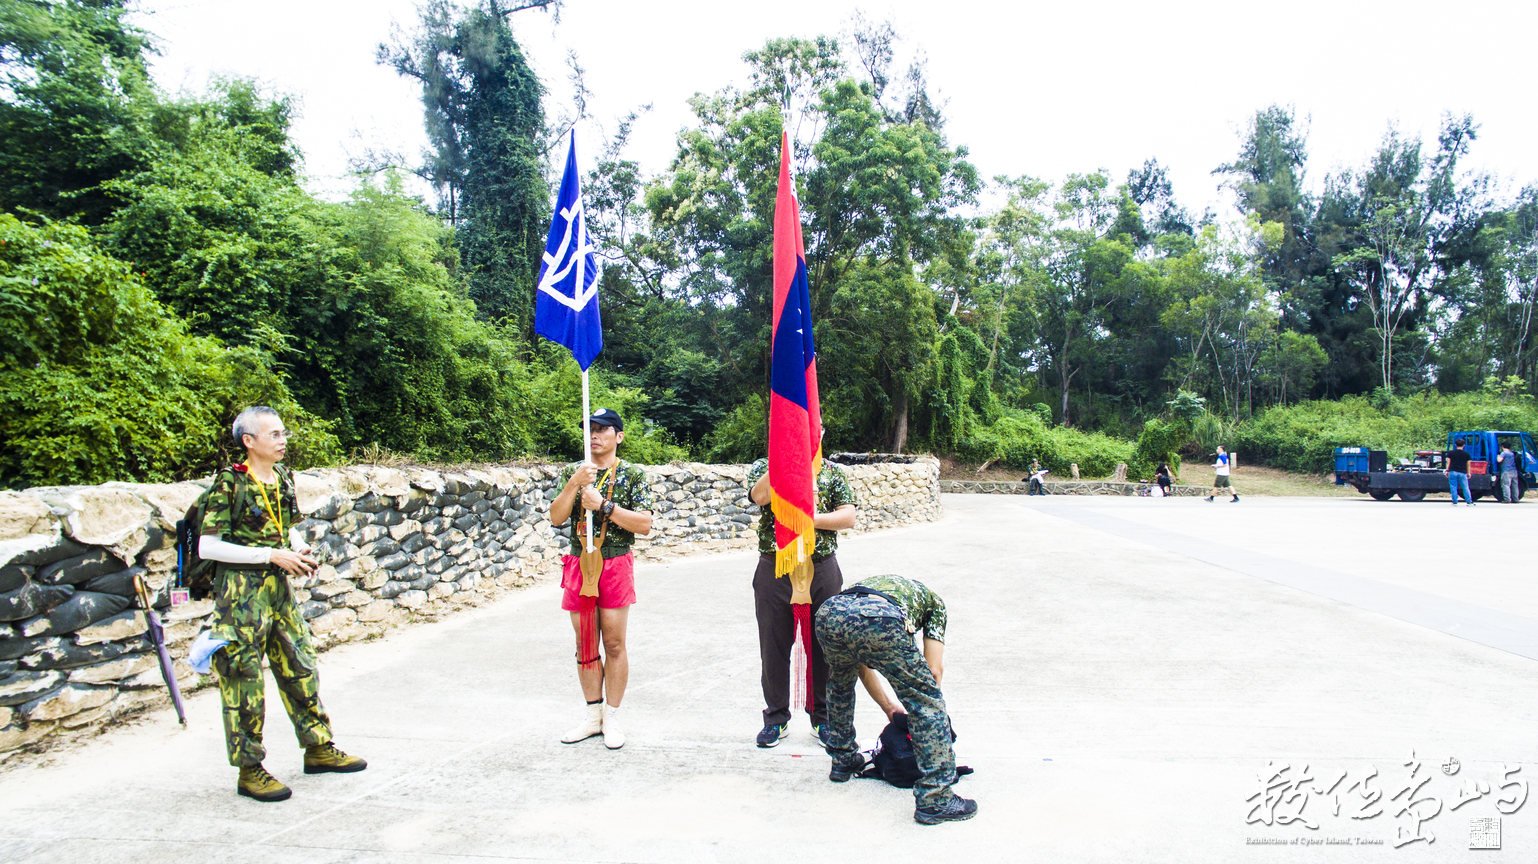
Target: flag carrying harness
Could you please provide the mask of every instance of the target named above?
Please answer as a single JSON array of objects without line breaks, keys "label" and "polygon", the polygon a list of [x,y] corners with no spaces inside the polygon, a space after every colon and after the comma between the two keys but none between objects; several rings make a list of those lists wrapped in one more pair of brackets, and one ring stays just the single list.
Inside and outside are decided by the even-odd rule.
[{"label": "flag carrying harness", "polygon": [[[578,596],[578,621],[579,635],[578,664],[580,668],[591,668],[600,662],[597,611],[598,587],[604,564],[602,550],[610,520],[609,516],[602,516],[600,520],[599,536],[596,544],[589,542],[591,519],[587,520],[589,531],[584,532],[582,524],[574,527],[581,541],[579,564],[582,581]],[[596,485],[606,487],[603,494],[605,501],[611,500],[614,482],[619,465],[617,460],[615,465],[610,468],[606,479]]]}]

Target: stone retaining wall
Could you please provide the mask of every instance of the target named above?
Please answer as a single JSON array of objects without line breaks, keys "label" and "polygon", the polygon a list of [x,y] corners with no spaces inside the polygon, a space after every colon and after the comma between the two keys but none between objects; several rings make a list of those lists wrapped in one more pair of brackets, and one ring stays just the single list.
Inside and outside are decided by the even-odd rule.
[{"label": "stone retaining wall", "polygon": [[[1089,480],[1085,481],[1049,481],[1042,484],[1046,494],[1065,495],[1110,495],[1133,496],[1145,495],[1150,487],[1158,485],[1144,482],[1105,480]],[[1028,482],[1003,481],[940,480],[939,484],[941,492],[983,494],[1006,494],[1025,495],[1029,493]],[[1173,485],[1171,491],[1171,496],[1206,496],[1210,488]]]},{"label": "stone retaining wall", "polygon": [[[167,607],[167,587],[176,570],[175,523],[210,481],[158,485],[113,483],[90,487],[47,487],[0,493],[0,756],[60,732],[89,729],[117,716],[164,700],[166,691],[147,633],[146,616],[133,599],[133,577],[142,575],[152,589],[184,691],[203,682],[182,659],[213,611],[211,599]],[[461,604],[479,604],[499,591],[558,576],[570,529],[551,527],[547,516],[560,468],[552,465],[492,466],[454,471],[364,466],[296,473],[301,522],[292,530],[313,548],[321,565],[313,575],[292,582],[318,648],[364,638],[405,623],[433,620]],[[746,466],[675,463],[647,468],[656,503],[652,535],[636,542],[638,560],[661,560],[690,552],[752,547],[759,510],[747,499]],[[927,457],[872,463],[845,466],[861,505],[854,533],[940,517],[938,462]]]}]

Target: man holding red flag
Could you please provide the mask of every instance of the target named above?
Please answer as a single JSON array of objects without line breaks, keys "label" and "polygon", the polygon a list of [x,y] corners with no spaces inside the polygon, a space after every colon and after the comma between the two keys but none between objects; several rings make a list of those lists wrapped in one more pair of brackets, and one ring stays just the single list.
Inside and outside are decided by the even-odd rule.
[{"label": "man holding red flag", "polygon": [[803,679],[793,682],[798,695],[803,697],[819,735],[826,720],[824,703],[828,669],[811,631],[813,608],[843,588],[835,555],[836,531],[854,526],[855,499],[841,468],[823,463],[813,330],[805,256],[787,132],[782,131],[782,158],[775,209],[769,446],[768,457],[750,471],[751,499],[765,510],[760,526],[761,560],[753,584],[760,637],[765,726],[757,738],[758,747],[773,747],[784,736],[790,713],[790,660],[797,642],[808,666]]},{"label": "man holding red flag", "polygon": [[[770,459],[760,459],[749,468],[750,498],[763,509],[758,530],[760,559],[752,580],[761,654],[761,683],[766,707],[763,712],[764,727],[756,738],[758,747],[775,747],[786,734],[791,715],[792,685],[799,689],[819,740],[826,722],[826,692],[829,670],[820,645],[814,637],[803,649],[806,660],[806,674],[799,680],[791,682],[791,659],[800,624],[794,613],[790,579],[775,574],[777,524],[770,503]],[[842,575],[836,557],[837,531],[855,526],[857,500],[842,467],[824,460],[817,478],[816,540],[810,556],[813,570],[806,609],[813,613],[822,603],[842,590]]]}]

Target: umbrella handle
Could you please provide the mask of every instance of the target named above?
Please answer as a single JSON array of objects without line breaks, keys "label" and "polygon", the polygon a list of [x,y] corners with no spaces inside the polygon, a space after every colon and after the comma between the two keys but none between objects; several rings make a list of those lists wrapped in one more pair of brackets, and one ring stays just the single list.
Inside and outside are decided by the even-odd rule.
[{"label": "umbrella handle", "polygon": [[142,574],[135,574],[134,579],[134,583],[135,591],[144,609],[151,610],[151,605],[147,590],[144,584]]}]

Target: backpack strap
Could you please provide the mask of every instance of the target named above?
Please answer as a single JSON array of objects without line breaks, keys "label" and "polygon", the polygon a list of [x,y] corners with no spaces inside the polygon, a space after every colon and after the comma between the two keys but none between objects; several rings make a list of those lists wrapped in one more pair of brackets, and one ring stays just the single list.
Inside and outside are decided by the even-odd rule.
[{"label": "backpack strap", "polygon": [[251,506],[251,497],[249,484],[242,482],[238,472],[232,466],[221,472],[221,480],[226,472],[230,476],[231,485],[230,522],[232,531]]},{"label": "backpack strap", "polygon": [[279,482],[279,497],[285,503],[278,505],[282,507],[286,504],[291,525],[300,521],[300,513],[297,501],[297,489],[292,471],[285,465],[279,463],[274,466],[275,474]]}]

